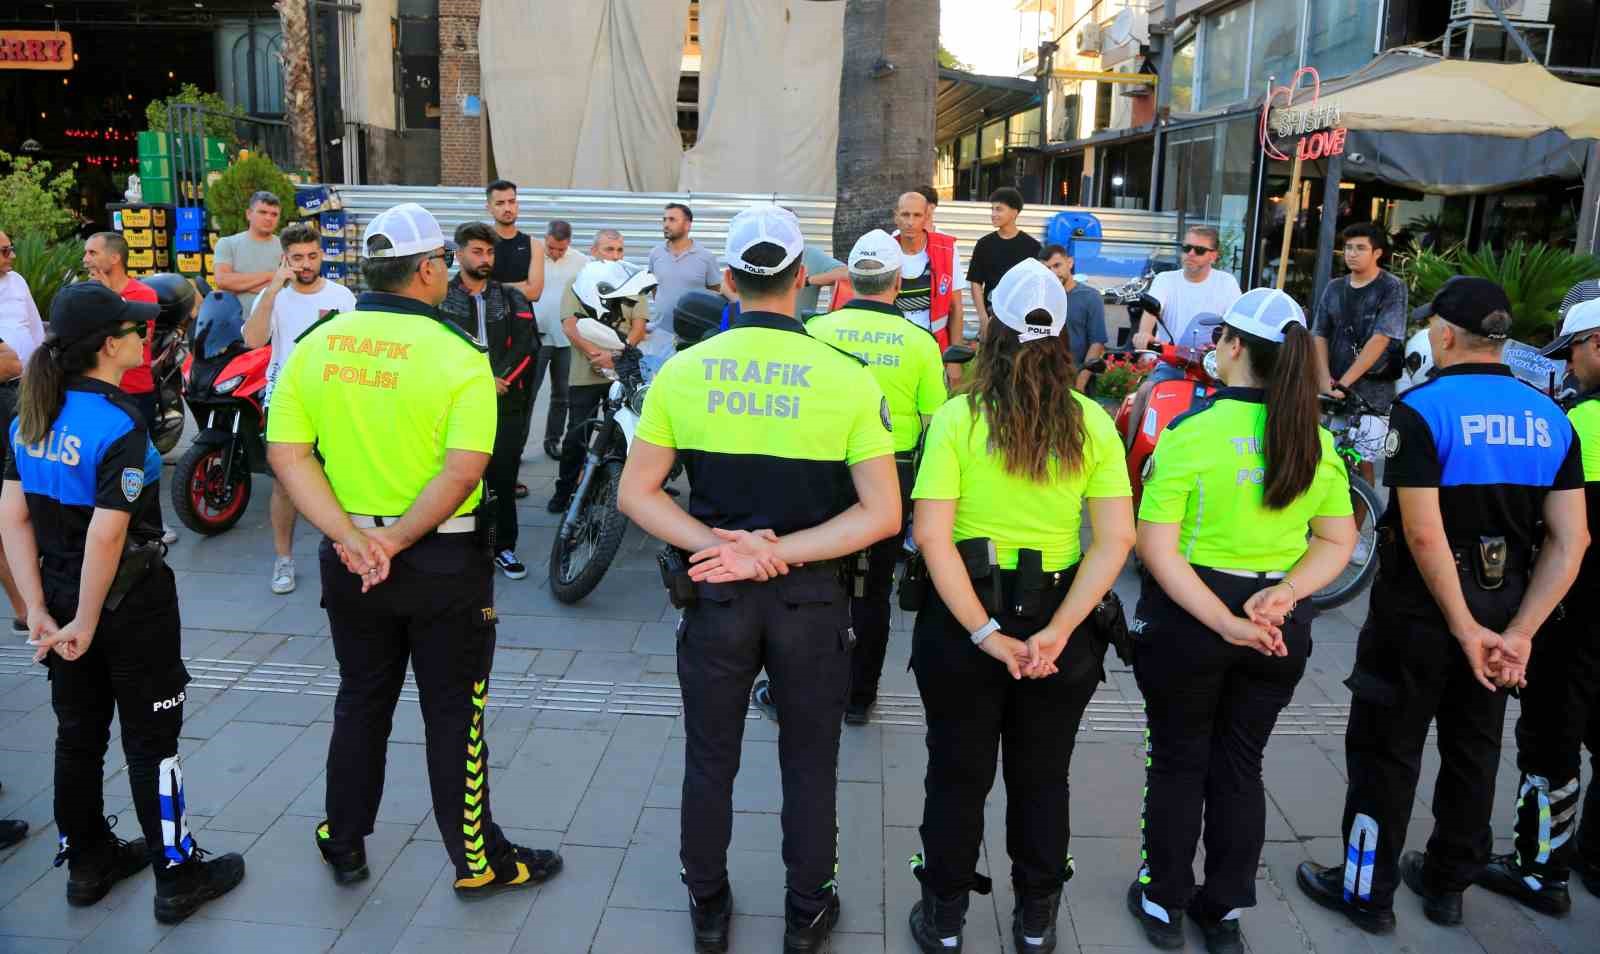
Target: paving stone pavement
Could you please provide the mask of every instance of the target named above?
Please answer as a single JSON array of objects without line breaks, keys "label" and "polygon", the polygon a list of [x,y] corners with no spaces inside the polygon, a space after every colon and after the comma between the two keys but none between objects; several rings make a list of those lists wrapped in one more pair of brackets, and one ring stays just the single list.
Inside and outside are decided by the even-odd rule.
[{"label": "paving stone pavement", "polygon": [[[208,851],[243,851],[250,869],[242,887],[175,929],[158,925],[151,916],[152,878],[143,873],[88,910],[65,906],[64,872],[49,866],[55,849],[51,782],[54,721],[42,672],[19,649],[0,649],[0,816],[25,818],[34,828],[23,844],[0,854],[0,954],[254,954],[391,954],[469,950],[481,954],[675,954],[692,950],[676,851],[684,738],[676,693],[672,611],[659,585],[650,544],[634,531],[599,589],[579,606],[561,606],[544,583],[554,519],[543,512],[555,467],[531,444],[522,472],[533,493],[519,508],[526,581],[498,580],[499,642],[488,707],[493,809],[512,839],[564,853],[565,871],[542,888],[465,905],[452,897],[451,875],[430,808],[415,692],[407,691],[394,723],[386,795],[368,849],[373,878],[357,887],[336,888],[323,870],[310,836],[321,811],[336,669],[315,573],[316,536],[302,526],[296,537],[301,586],[287,597],[270,595],[271,544],[266,522],[267,479],[257,478],[254,502],[239,528],[212,540],[185,531],[169,557],[178,574],[191,672],[182,746],[192,828]],[[1425,921],[1416,897],[1401,890],[1398,933],[1387,939],[1369,938],[1302,898],[1292,883],[1297,862],[1342,858],[1338,826],[1345,780],[1341,738],[1349,697],[1344,687],[1364,602],[1319,619],[1310,667],[1267,752],[1268,839],[1257,881],[1258,905],[1241,922],[1251,952],[1575,952],[1600,950],[1600,901],[1574,885],[1574,911],[1565,921],[1534,915],[1482,890],[1469,893],[1465,927],[1449,931]],[[832,949],[838,954],[914,952],[905,921],[917,887],[904,862],[917,848],[925,751],[914,682],[906,670],[910,619],[897,612],[880,705],[870,726],[845,729],[840,755],[839,805],[843,915]],[[1122,905],[1136,865],[1142,764],[1140,699],[1131,673],[1112,658],[1107,680],[1095,697],[1074,757],[1073,844],[1077,875],[1067,888],[1059,924],[1062,952],[1150,951]],[[775,952],[781,948],[783,889],[775,725],[751,711],[746,726],[730,863],[736,894],[733,951]],[[964,947],[971,954],[1009,952],[1010,882],[1005,876],[1002,786],[989,799],[983,868],[997,875],[993,897],[974,896]],[[122,814],[122,834],[136,829],[116,738],[106,765],[107,810]],[[1413,848],[1426,842],[1437,756],[1429,752],[1408,838]],[[1504,849],[1516,774],[1509,745],[1500,772],[1495,815]],[[1138,581],[1127,573],[1118,586],[1131,607]],[[1189,949],[1204,949],[1192,929]]]}]

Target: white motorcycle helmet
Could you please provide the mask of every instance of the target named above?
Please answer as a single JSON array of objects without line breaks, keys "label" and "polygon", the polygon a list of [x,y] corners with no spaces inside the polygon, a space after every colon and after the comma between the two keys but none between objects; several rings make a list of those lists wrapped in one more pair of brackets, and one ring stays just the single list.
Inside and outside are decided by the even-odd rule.
[{"label": "white motorcycle helmet", "polygon": [[657,280],[650,272],[640,266],[623,261],[590,261],[580,272],[573,284],[574,294],[591,318],[599,318],[610,311],[612,303],[627,299],[636,299],[656,289]]},{"label": "white motorcycle helmet", "polygon": [[1402,374],[1397,384],[1397,391],[1401,393],[1429,380],[1434,372],[1434,358],[1426,327],[1411,336],[1406,343]]}]

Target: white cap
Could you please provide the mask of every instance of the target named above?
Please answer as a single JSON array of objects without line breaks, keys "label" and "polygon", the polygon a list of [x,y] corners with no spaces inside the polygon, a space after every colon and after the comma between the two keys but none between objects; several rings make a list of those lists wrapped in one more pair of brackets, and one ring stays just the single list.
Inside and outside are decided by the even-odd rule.
[{"label": "white cap", "polygon": [[902,253],[899,243],[882,229],[874,229],[861,236],[850,251],[847,262],[849,271],[862,276],[878,275],[897,270],[902,266]]},{"label": "white cap", "polygon": [[1570,358],[1570,349],[1573,342],[1577,337],[1600,329],[1600,297],[1581,301],[1570,305],[1561,324],[1559,336],[1540,352],[1545,356],[1556,358]]},{"label": "white cap", "polygon": [[1288,326],[1293,323],[1307,326],[1303,309],[1292,297],[1280,290],[1265,288],[1258,288],[1245,293],[1232,304],[1222,318],[1223,323],[1237,330],[1271,342],[1279,343],[1284,342]]},{"label": "white cap", "polygon": [[[803,253],[804,240],[797,218],[788,210],[769,203],[759,203],[746,208],[733,217],[729,224],[727,243],[723,260],[730,268],[758,276],[770,276],[779,273]],[[780,246],[785,251],[781,262],[775,265],[758,265],[747,262],[744,257],[754,246],[765,243]]]},{"label": "white cap", "polygon": [[[1012,267],[1001,279],[992,294],[993,313],[1004,325],[1018,332],[1019,340],[1024,343],[1060,334],[1065,326],[1068,303],[1067,295],[1056,275],[1038,260],[1029,258]],[[1051,318],[1048,325],[1028,323],[1028,316],[1038,310],[1045,310]]]},{"label": "white cap", "polygon": [[[385,210],[374,217],[364,230],[362,246],[364,258],[399,258],[448,247],[438,222],[428,210],[416,203],[404,203]],[[380,236],[386,238],[392,247],[376,251],[370,250],[372,240]]]}]

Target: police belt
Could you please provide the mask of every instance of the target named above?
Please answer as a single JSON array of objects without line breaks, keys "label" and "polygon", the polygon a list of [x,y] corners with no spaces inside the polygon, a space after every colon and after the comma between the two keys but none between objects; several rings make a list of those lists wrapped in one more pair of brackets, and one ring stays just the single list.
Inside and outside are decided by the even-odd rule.
[{"label": "police belt", "polygon": [[[441,534],[473,533],[476,528],[475,516],[470,514],[450,518],[435,528],[434,532]],[[349,514],[352,524],[359,529],[373,529],[392,525],[402,518],[395,516],[377,516]]]},{"label": "police belt", "polygon": [[[1518,551],[1508,548],[1503,572],[1507,574],[1525,574],[1531,572],[1536,557],[1533,550]],[[1451,544],[1451,553],[1458,570],[1473,571],[1477,546],[1460,546]]]}]

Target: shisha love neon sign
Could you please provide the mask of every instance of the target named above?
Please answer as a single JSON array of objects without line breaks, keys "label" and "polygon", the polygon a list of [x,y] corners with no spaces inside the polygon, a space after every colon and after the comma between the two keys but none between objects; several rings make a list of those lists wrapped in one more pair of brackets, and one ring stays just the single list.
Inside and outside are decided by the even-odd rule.
[{"label": "shisha love neon sign", "polygon": [[[1305,162],[1343,154],[1347,138],[1347,129],[1342,126],[1339,105],[1320,103],[1320,75],[1313,67],[1304,67],[1296,71],[1288,85],[1272,87],[1262,107],[1259,130],[1260,147],[1268,158],[1283,161],[1290,158],[1274,144],[1273,137],[1299,136],[1296,146],[1296,157]],[[1300,108],[1292,107],[1303,76],[1308,76],[1312,79],[1310,104]]]}]

